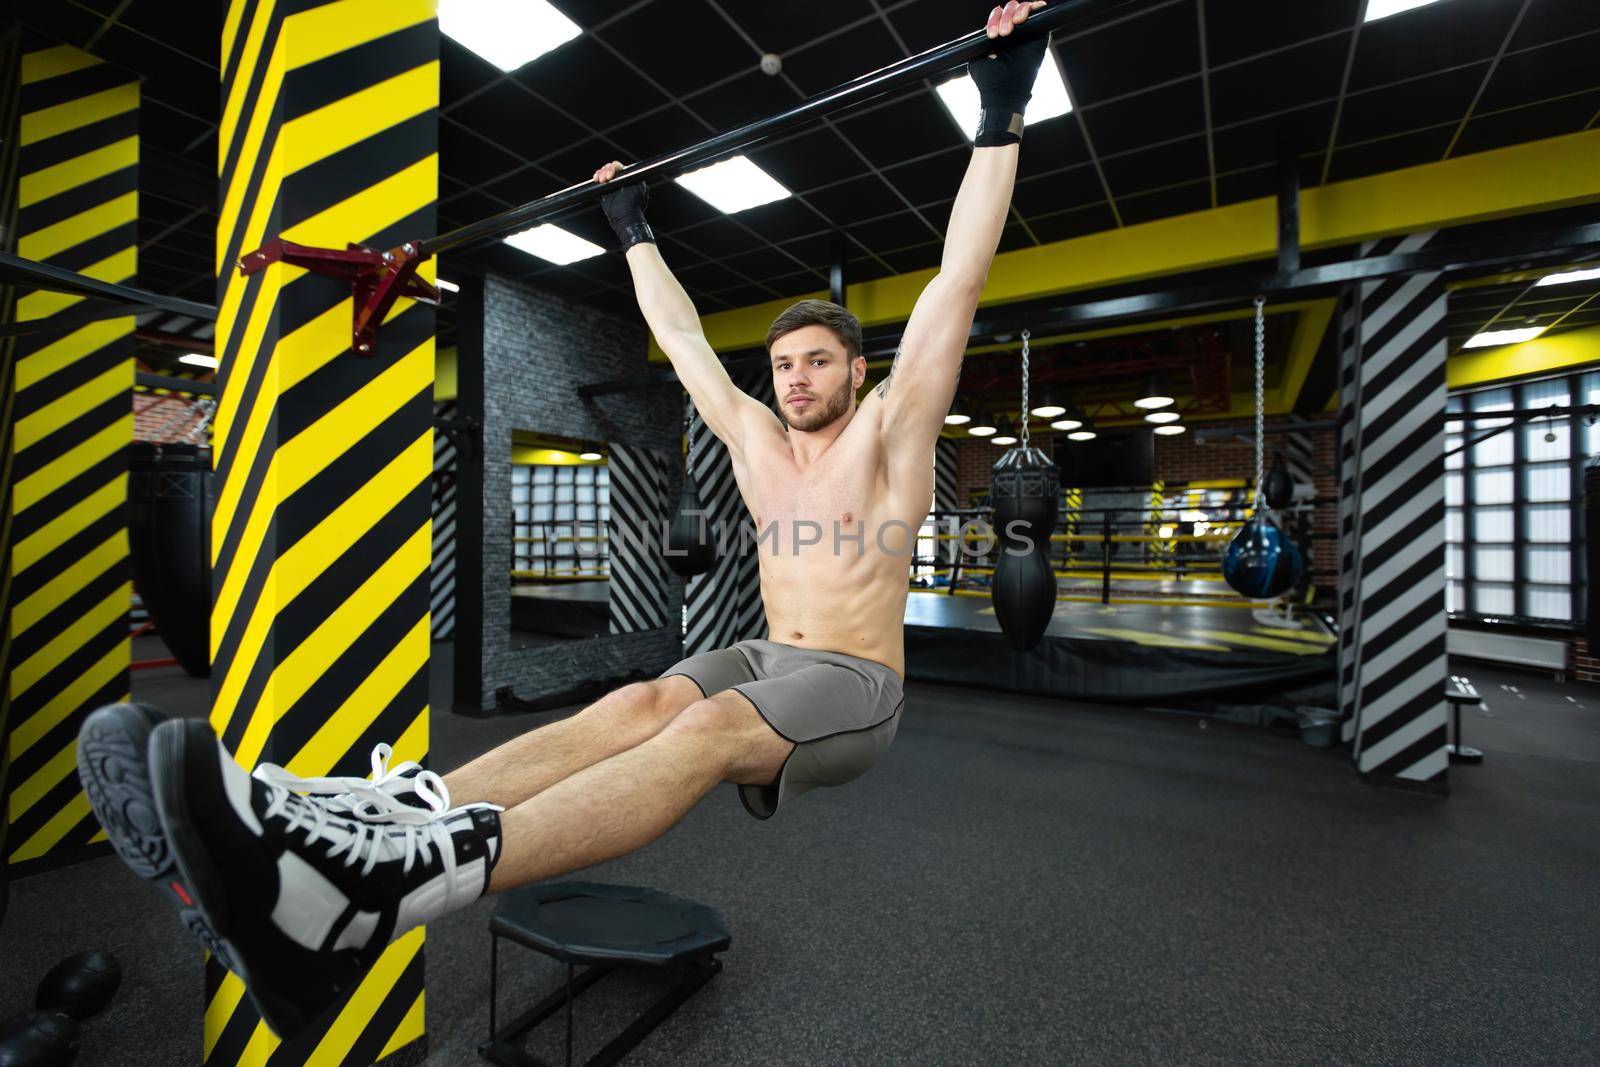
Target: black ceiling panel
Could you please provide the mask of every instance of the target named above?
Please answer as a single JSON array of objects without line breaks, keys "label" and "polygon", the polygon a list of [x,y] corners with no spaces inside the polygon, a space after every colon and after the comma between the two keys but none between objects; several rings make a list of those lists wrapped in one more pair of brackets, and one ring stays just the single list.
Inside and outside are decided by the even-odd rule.
[{"label": "black ceiling panel", "polygon": [[447,36],[441,35],[440,69],[441,91],[441,110],[448,112],[471,94],[480,90],[499,79],[502,74],[500,70]]},{"label": "black ceiling panel", "polygon": [[587,29],[603,23],[636,6],[638,0],[550,0],[554,5],[576,23]]},{"label": "black ceiling panel", "polygon": [[819,232],[828,228],[828,223],[801,198],[788,198],[749,209],[739,214],[740,220],[749,228],[757,232],[768,242],[777,242]]},{"label": "black ceiling panel", "polygon": [[1580,34],[1600,32],[1600,5],[1580,0],[1533,0],[1512,38],[1511,48],[1517,50]]},{"label": "black ceiling panel", "polygon": [[886,180],[915,205],[920,206],[950,200],[956,192],[971,160],[972,150],[966,146],[959,146],[942,153],[882,171]]},{"label": "black ceiling panel", "polygon": [[864,176],[859,178],[808,194],[806,199],[835,225],[844,226],[866,219],[893,213],[907,206],[880,177]]},{"label": "black ceiling panel", "polygon": [[938,267],[942,258],[942,242],[933,241],[911,248],[884,253],[882,258],[898,273],[908,273]]},{"label": "black ceiling panel", "polygon": [[746,69],[756,68],[758,56],[705,0],[673,0],[669,3],[647,3],[599,31],[599,37],[630,59],[637,68],[667,90],[681,96]]},{"label": "black ceiling panel", "polygon": [[1346,49],[1350,29],[1355,21],[1359,0],[1315,0],[1287,3],[1282,0],[1204,0],[1208,60],[1213,67],[1331,34],[1340,36]]},{"label": "black ceiling panel", "polygon": [[747,277],[763,281],[793,273],[797,269],[797,265],[793,259],[771,247],[764,247],[745,253],[724,257],[722,261],[729,268]]},{"label": "black ceiling panel", "polygon": [[1360,142],[1445,123],[1457,123],[1466,113],[1483,82],[1489,63],[1484,62],[1413,80],[1400,85],[1357,93],[1352,91],[1346,98],[1338,132],[1339,144]]},{"label": "black ceiling panel", "polygon": [[439,153],[441,170],[461,181],[474,185],[489,184],[509,171],[522,165],[520,160],[449,118],[441,117],[439,125]]},{"label": "black ceiling panel", "polygon": [[1348,37],[1338,36],[1314,41],[1211,72],[1210,85],[1212,122],[1225,125],[1284,111],[1337,96],[1341,85],[1348,53]]},{"label": "black ceiling panel", "polygon": [[1092,165],[1084,165],[1051,174],[1019,181],[1014,190],[1013,203],[1027,218],[1061,211],[1101,201],[1106,196],[1099,175]]},{"label": "black ceiling panel", "polygon": [[916,94],[858,114],[845,116],[837,124],[840,132],[859,148],[872,164],[880,168],[890,167],[907,160],[958,147],[965,141],[948,112],[934,94],[922,90]]},{"label": "black ceiling panel", "polygon": [[1065,115],[1030,124],[1024,132],[1025,148],[1021,153],[1018,172],[1020,178],[1088,162],[1091,157],[1083,136],[1083,128],[1079,116],[1070,112]]},{"label": "black ceiling panel", "polygon": [[893,250],[915,246],[937,238],[913,211],[906,211],[895,215],[851,225],[850,235],[872,250]]},{"label": "black ceiling panel", "polygon": [[1456,155],[1503,147],[1528,140],[1558,136],[1581,131],[1600,111],[1600,88],[1575,95],[1511,110],[1499,111],[1477,117],[1469,122],[1455,148]]},{"label": "black ceiling panel", "polygon": [[802,192],[815,187],[858,176],[862,171],[861,164],[849,147],[833,130],[818,127],[771,146],[759,146],[746,151],[749,158],[792,191]]},{"label": "black ceiling panel", "polygon": [[489,88],[452,112],[450,118],[486,138],[495,145],[525,159],[532,160],[585,135],[583,128],[554,108],[542,103],[514,81],[506,81]]},{"label": "black ceiling panel", "polygon": [[1354,91],[1493,57],[1504,43],[1520,4],[1501,0],[1444,0],[1363,25],[1348,88]]},{"label": "black ceiling panel", "polygon": [[698,264],[677,268],[674,272],[686,288],[703,291],[717,291],[746,283],[734,272],[716,261],[707,261]]},{"label": "black ceiling panel", "polygon": [[1210,195],[1209,180],[1201,180],[1178,187],[1141,193],[1130,196],[1119,195],[1117,201],[1119,211],[1125,225],[1133,225],[1171,216],[1204,210],[1210,207]]},{"label": "black ceiling panel", "polygon": [[1043,216],[1028,216],[1029,223],[1036,236],[1044,243],[1054,242],[1114,228],[1116,222],[1108,203],[1100,203]]},{"label": "black ceiling panel", "polygon": [[727,3],[725,9],[763,51],[781,53],[837,30],[841,24],[863,17],[862,5],[841,0],[809,0],[803,3]]},{"label": "black ceiling panel", "polygon": [[896,5],[889,14],[890,21],[911,52],[919,52],[983,28],[989,9],[995,5],[975,4],[966,0],[918,0],[912,3]]},{"label": "black ceiling panel", "polygon": [[1275,163],[1283,156],[1325,151],[1332,132],[1336,106],[1331,102],[1298,109],[1284,114],[1213,130],[1213,143],[1218,173],[1229,172],[1266,163]]},{"label": "black ceiling panel", "polygon": [[688,108],[718,129],[731,129],[776,114],[794,106],[802,99],[783,79],[768,76],[758,71],[751,71],[715,88],[695,95],[685,103]]},{"label": "black ceiling panel", "polygon": [[1092,109],[1084,108],[1080,114],[1096,153],[1102,156],[1145,148],[1156,143],[1204,131],[1204,107],[1200,78],[1193,79]]},{"label": "black ceiling panel", "polygon": [[680,105],[649,114],[608,132],[607,138],[634,157],[626,162],[640,161],[681,149],[708,139],[716,132],[694,117]]},{"label": "black ceiling panel", "polygon": [[754,249],[763,245],[763,240],[746,227],[735,221],[738,216],[716,218],[697,226],[679,232],[680,239],[709,258],[718,259]]},{"label": "black ceiling panel", "polygon": [[[536,61],[525,65],[511,75],[512,79],[541,95],[574,119],[594,130],[601,130],[626,122],[668,102],[667,98],[629,65],[593,38],[585,36],[571,41]],[[582,92],[573,92],[574,86],[582,86]]]},{"label": "black ceiling panel", "polygon": [[[1076,106],[1083,107],[1200,72],[1200,56],[1196,10],[1193,0],[1161,7],[1136,17],[1119,20],[1101,30],[1066,39],[1055,46]],[[1129,62],[1129,56],[1137,56],[1137,61]]]},{"label": "black ceiling panel", "polygon": [[1127,195],[1210,177],[1205,136],[1198,135],[1185,140],[1104,160],[1102,165],[1112,196],[1120,202]]},{"label": "black ceiling panel", "polygon": [[1329,173],[1329,180],[1336,182],[1435,161],[1441,158],[1453,135],[1453,128],[1447,126],[1360,145],[1335,149]]},{"label": "black ceiling panel", "polygon": [[825,271],[833,261],[833,237],[827,233],[820,233],[806,237],[783,242],[779,245],[788,256],[799,264],[807,265],[817,270]]},{"label": "black ceiling panel", "polygon": [[1600,79],[1600,36],[1585,36],[1507,56],[1502,59],[1489,83],[1477,110],[1486,112],[1594,88]]},{"label": "black ceiling panel", "polygon": [[[785,57],[784,72],[808,95],[821,92],[905,57],[888,29],[876,19],[850,31],[830,38],[820,44]],[[751,66],[755,65],[756,59],[751,57]]]}]

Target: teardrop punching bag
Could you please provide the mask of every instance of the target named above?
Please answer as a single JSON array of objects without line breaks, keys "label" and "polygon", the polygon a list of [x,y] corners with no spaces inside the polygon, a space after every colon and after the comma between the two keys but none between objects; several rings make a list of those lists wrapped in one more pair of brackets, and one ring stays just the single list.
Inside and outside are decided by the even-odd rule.
[{"label": "teardrop punching bag", "polygon": [[207,677],[210,672],[210,641],[209,620],[211,603],[210,528],[214,503],[214,479],[210,446],[180,443],[158,444],[136,442],[129,451],[129,553],[135,587],[156,629],[180,666],[193,677]]},{"label": "teardrop punching bag", "polygon": [[1303,571],[1303,559],[1292,539],[1265,515],[1258,514],[1243,526],[1226,548],[1222,568],[1225,580],[1238,594],[1251,599],[1274,599],[1297,586]]},{"label": "teardrop punching bag", "polygon": [[991,496],[994,512],[995,532],[1000,542],[1000,557],[993,576],[991,598],[999,624],[1013,650],[1028,651],[1038,645],[1052,617],[1056,602],[1056,582],[1050,558],[1050,538],[1059,516],[1060,470],[1039,448],[1019,447],[1007,450],[991,470]]},{"label": "teardrop punching bag", "polygon": [[711,538],[709,517],[704,513],[694,477],[686,467],[684,474],[683,489],[669,529],[666,559],[669,567],[679,576],[687,578],[705,573],[715,565],[717,557],[716,548]]}]

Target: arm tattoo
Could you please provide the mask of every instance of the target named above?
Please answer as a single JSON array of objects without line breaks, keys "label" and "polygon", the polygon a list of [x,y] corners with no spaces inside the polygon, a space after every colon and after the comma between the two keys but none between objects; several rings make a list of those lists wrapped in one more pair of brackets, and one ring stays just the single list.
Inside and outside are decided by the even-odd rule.
[{"label": "arm tattoo", "polygon": [[898,348],[889,371],[874,391],[881,399],[885,399],[890,388],[893,376],[899,364],[903,349]]}]

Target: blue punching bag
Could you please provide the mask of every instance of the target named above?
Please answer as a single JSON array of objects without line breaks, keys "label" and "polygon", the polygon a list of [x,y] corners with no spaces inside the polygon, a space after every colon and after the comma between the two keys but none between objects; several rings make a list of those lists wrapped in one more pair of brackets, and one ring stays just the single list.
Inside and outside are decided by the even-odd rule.
[{"label": "blue punching bag", "polygon": [[1265,515],[1258,514],[1243,526],[1229,544],[1224,555],[1222,569],[1226,581],[1238,594],[1251,599],[1268,600],[1282,595],[1297,586],[1303,571],[1303,559],[1292,539]]}]

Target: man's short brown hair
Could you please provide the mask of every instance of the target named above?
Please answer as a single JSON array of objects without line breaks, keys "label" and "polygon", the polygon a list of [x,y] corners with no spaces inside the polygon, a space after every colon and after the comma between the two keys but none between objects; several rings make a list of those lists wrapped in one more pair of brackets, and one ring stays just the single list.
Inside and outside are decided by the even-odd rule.
[{"label": "man's short brown hair", "polygon": [[861,356],[862,332],[858,318],[843,307],[829,301],[809,299],[796,302],[773,321],[766,338],[766,347],[769,353],[774,343],[784,335],[810,325],[820,325],[829,329],[845,348],[847,359]]}]

